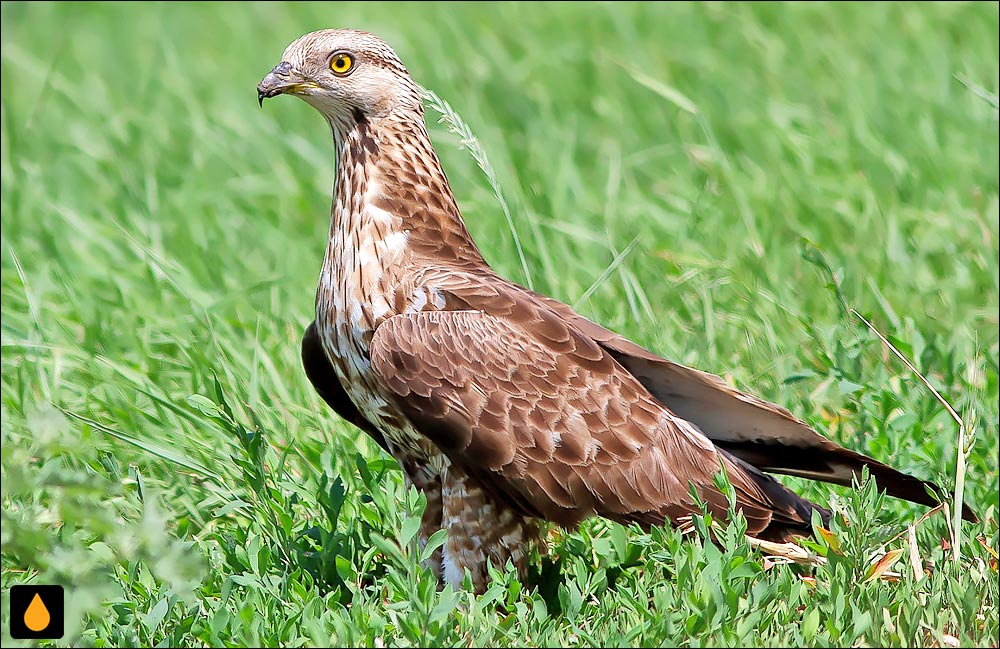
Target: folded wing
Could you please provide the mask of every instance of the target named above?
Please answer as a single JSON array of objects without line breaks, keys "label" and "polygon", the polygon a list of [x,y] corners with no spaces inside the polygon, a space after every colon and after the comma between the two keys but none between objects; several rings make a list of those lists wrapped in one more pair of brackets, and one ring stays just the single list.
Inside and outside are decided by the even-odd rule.
[{"label": "folded wing", "polygon": [[[575,313],[568,307],[543,296],[538,296],[551,307],[553,303],[564,318],[603,347],[644,385],[657,400],[679,416],[693,423],[720,448],[764,471],[850,486],[856,476],[860,480],[863,467],[867,467],[876,484],[890,496],[930,506],[941,502],[931,493],[940,493],[936,485],[901,472],[872,458],[840,446],[816,432],[784,408],[735,389],[719,377],[664,359]],[[963,504],[963,519],[974,522],[978,519],[968,505]]]},{"label": "folded wing", "polygon": [[563,524],[573,524],[593,513],[624,522],[659,524],[668,519],[678,522],[694,510],[689,484],[718,518],[726,515],[726,500],[713,484],[713,475],[725,467],[752,535],[778,539],[808,531],[812,510],[828,513],[791,492],[771,478],[718,448],[695,427],[663,406],[601,346],[553,316],[545,328],[527,329],[511,320],[475,311],[441,311],[396,315],[379,326],[370,345],[372,368],[412,423],[454,461],[478,478],[492,493],[530,516],[539,516]]}]

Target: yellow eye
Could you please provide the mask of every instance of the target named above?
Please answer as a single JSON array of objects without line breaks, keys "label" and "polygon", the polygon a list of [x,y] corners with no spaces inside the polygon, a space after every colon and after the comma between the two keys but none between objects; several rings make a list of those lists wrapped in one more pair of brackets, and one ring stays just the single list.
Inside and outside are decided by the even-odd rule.
[{"label": "yellow eye", "polygon": [[329,65],[331,69],[336,75],[343,76],[349,73],[354,68],[354,60],[351,54],[343,52],[334,54]]}]

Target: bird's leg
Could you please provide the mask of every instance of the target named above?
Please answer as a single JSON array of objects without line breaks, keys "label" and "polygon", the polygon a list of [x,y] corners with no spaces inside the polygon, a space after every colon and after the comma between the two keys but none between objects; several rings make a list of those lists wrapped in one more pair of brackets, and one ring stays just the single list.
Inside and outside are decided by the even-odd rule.
[{"label": "bird's leg", "polygon": [[473,588],[478,593],[485,592],[489,579],[487,562],[502,568],[510,560],[517,570],[519,579],[524,583],[527,575],[529,545],[537,539],[538,527],[536,522],[497,502],[459,467],[452,465],[446,469],[441,486],[443,513],[442,525],[449,531],[443,554],[443,580],[457,590],[462,587],[466,568],[470,572]]}]

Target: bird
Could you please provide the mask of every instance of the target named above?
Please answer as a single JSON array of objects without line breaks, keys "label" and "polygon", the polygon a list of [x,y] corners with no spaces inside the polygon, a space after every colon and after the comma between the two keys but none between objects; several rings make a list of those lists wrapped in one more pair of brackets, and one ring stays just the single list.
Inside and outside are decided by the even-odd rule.
[{"label": "bird", "polygon": [[[469,232],[425,125],[422,91],[390,45],[372,33],[348,29],[328,29],[306,33],[286,46],[280,61],[257,85],[258,102],[281,95],[297,96],[321,113],[333,133],[335,176],[329,233],[315,294],[315,313],[301,340],[301,363],[317,394],[341,417],[366,433],[400,464],[405,481],[427,497],[417,537],[423,545],[436,530],[447,529],[447,539],[426,563],[440,582],[460,589],[467,580],[480,593],[490,582],[488,566],[512,565],[523,579],[533,545],[541,544],[547,524],[571,529],[595,515],[623,524],[684,526],[704,507],[717,520],[728,521],[729,501],[714,478],[724,471],[746,523],[747,536],[778,543],[810,534],[814,514],[828,527],[831,511],[792,492],[772,475],[783,474],[851,487],[866,468],[878,487],[891,496],[926,505],[939,503],[937,486],[832,442],[781,406],[736,389],[718,376],[668,360],[579,314],[564,303],[503,278],[487,263]],[[963,518],[975,522],[973,510],[964,505]]]}]

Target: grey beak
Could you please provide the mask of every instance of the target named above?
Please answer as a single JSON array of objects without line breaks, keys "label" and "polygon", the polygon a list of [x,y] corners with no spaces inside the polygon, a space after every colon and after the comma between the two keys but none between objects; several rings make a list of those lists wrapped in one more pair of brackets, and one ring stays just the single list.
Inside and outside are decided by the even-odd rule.
[{"label": "grey beak", "polygon": [[284,93],[290,88],[300,84],[301,80],[295,78],[291,75],[292,67],[289,62],[283,61],[272,69],[261,81],[257,86],[257,95],[259,104],[262,106],[264,98],[271,98]]}]

